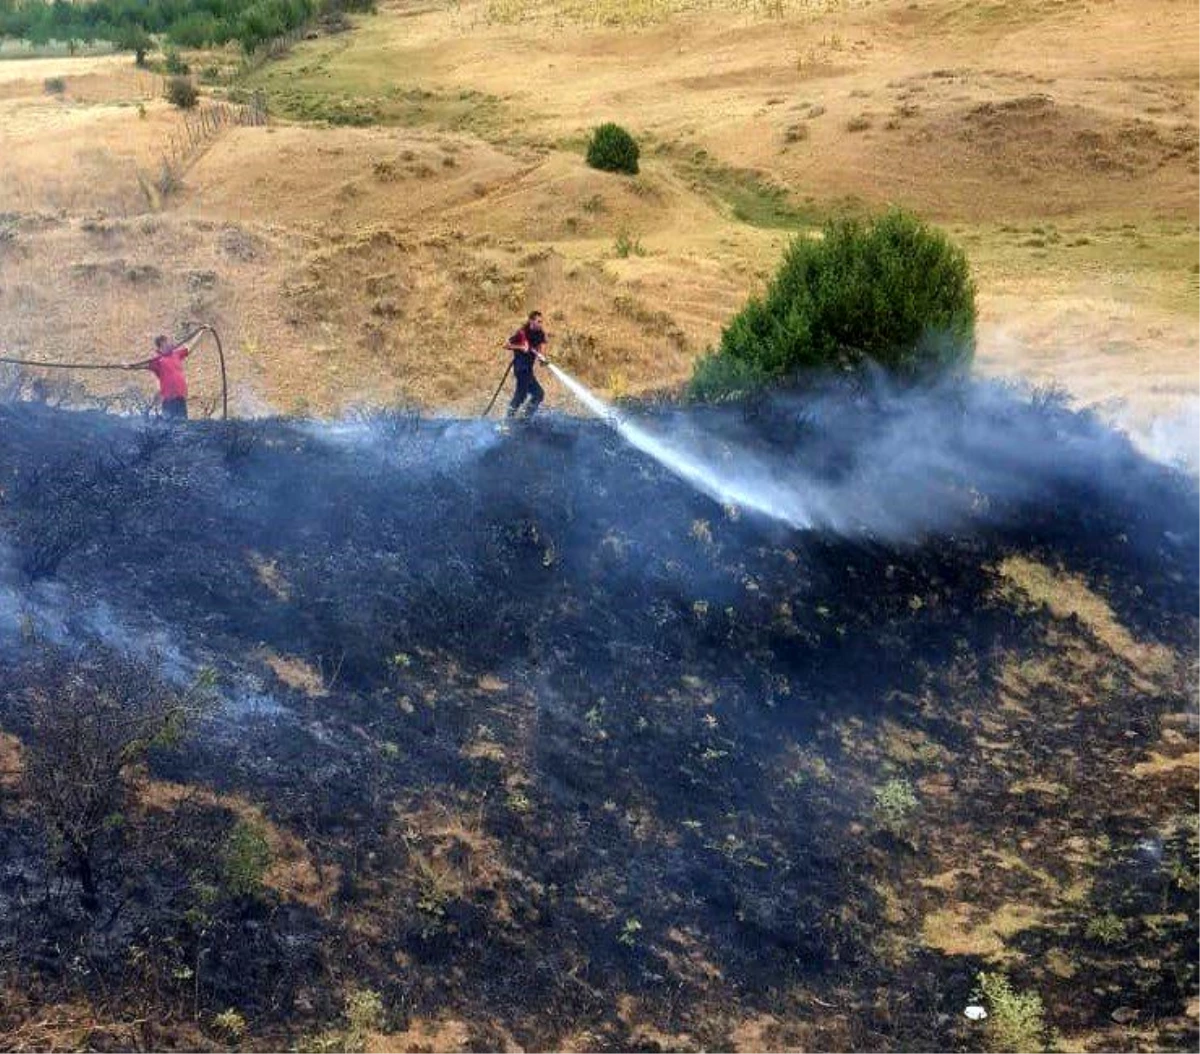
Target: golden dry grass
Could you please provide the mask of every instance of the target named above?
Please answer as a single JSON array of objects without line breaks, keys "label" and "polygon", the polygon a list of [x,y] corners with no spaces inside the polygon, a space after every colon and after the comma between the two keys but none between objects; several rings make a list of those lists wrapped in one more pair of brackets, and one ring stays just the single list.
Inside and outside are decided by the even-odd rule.
[{"label": "golden dry grass", "polygon": [[236,795],[218,793],[202,788],[146,778],[138,787],[140,801],[148,808],[172,811],[185,802],[228,809],[241,820],[251,823],[263,832],[271,854],[271,862],[263,877],[263,884],[283,897],[322,911],[328,908],[339,883],[340,869],[335,865],[319,866],[303,841],[291,832],[271,822],[259,807]]},{"label": "golden dry grass", "polygon": [[0,732],[0,790],[12,790],[19,784],[24,767],[21,742],[18,738],[8,733]]},{"label": "golden dry grass", "polygon": [[[15,243],[0,251],[0,340],[34,356],[140,357],[153,334],[201,316],[223,330],[238,411],[337,412],[352,404],[404,401],[465,412],[481,408],[505,363],[499,345],[529,307],[545,310],[563,363],[609,394],[640,394],[677,386],[748,294],[762,287],[795,224],[770,205],[769,187],[787,186],[800,219],[844,203],[902,203],[946,224],[971,255],[980,287],[980,370],[1061,384],[1090,406],[1124,398],[1149,415],[1195,395],[1197,156],[1197,10],[1178,0],[1116,0],[1103,6],[1012,0],[980,7],[955,0],[846,2],[476,0],[433,6],[396,0],[347,35],[310,41],[250,76],[283,113],[378,113],[386,127],[340,128],[282,122],[227,132],[188,164],[180,191],[156,203],[142,190],[181,119],[124,56],[0,63],[0,209],[20,214]],[[643,143],[643,173],[634,180],[590,171],[580,157],[586,130],[606,118],[631,126]],[[212,399],[216,373],[199,359],[192,369],[200,395]],[[158,279],[133,285],[120,264],[155,266]],[[113,228],[103,236],[82,226],[100,210]],[[43,92],[48,75],[67,77],[62,98]],[[98,374],[85,379],[108,391],[130,380]],[[521,76],[494,57],[520,52]]]},{"label": "golden dry grass", "polygon": [[328,695],[328,689],[325,681],[320,672],[304,660],[297,657],[280,655],[265,649],[263,653],[263,660],[281,682],[313,698],[319,698]]},{"label": "golden dry grass", "polygon": [[1000,574],[1034,603],[1046,605],[1057,618],[1077,617],[1102,643],[1144,675],[1152,677],[1165,675],[1174,667],[1175,659],[1170,650],[1159,645],[1139,643],[1117,619],[1109,603],[1078,576],[1051,568],[1022,556],[1012,556],[1004,560],[999,567]]},{"label": "golden dry grass", "polygon": [[1015,954],[1007,946],[1008,939],[1038,924],[1044,915],[1042,910],[1025,903],[1013,903],[982,911],[963,903],[955,903],[945,908],[928,914],[922,922],[921,937],[923,943],[948,955],[971,955],[997,962],[1005,962]]}]

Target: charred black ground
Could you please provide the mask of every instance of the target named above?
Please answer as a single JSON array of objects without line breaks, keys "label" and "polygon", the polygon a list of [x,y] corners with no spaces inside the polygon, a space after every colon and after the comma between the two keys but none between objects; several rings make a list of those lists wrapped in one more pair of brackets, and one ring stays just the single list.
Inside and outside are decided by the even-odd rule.
[{"label": "charred black ground", "polygon": [[[1085,417],[1013,397],[1006,418],[1075,465],[1096,450],[1100,472],[1052,472],[1012,489],[988,471],[970,483],[979,518],[902,542],[790,529],[713,503],[591,421],[549,420],[502,435],[488,424],[385,415],[333,426],[281,420],[176,426],[28,405],[0,406],[4,565],[0,604],[7,776],[0,774],[0,1045],[369,1045],[346,1012],[357,991],[380,994],[368,1031],[410,1047],[978,1049],[988,1038],[961,1016],[982,968],[1042,995],[1048,1026],[1103,1049],[1194,1048],[1196,983],[1194,698],[1200,541],[1196,488]],[[57,693],[65,672],[103,667],[125,653],[178,692],[210,667],[216,693],[203,721],[178,745],[155,748],[97,852],[98,905],[85,904],[23,788],[21,772],[40,742],[31,699]],[[830,442],[820,422],[782,402],[708,413],[699,426],[808,461],[829,481],[859,471],[853,441]],[[222,863],[245,823],[269,832],[273,869],[259,890],[240,890]],[[869,436],[883,411],[860,397],[854,411]],[[246,1025],[236,1038],[215,1016],[233,1008]]]}]

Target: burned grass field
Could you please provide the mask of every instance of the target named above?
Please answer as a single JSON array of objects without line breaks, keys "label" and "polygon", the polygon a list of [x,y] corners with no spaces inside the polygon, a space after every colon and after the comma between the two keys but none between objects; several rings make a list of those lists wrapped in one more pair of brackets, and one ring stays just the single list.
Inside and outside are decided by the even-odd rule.
[{"label": "burned grass field", "polygon": [[[863,463],[864,441],[887,439],[890,405],[862,392],[837,396],[855,440],[784,400],[687,417],[686,427],[806,465],[814,485],[849,494],[859,476],[894,487],[878,503],[908,509],[907,537],[854,529],[798,531],[703,497],[597,423],[550,419],[505,435],[484,423],[383,414],[331,425],[292,420],[197,422],[181,428],[26,404],[0,406],[4,557],[0,593],[0,1044],[6,1049],[174,1047],[272,1049],[977,1049],[1063,1041],[1076,1050],[1195,1046],[1197,496],[1194,483],[1146,460],[1093,419],[1012,395],[988,400],[991,442],[923,485]],[[962,1016],[983,976],[991,1017],[980,1025]],[[684,412],[645,411],[657,428],[676,428]],[[947,414],[979,417],[969,389]],[[1011,453],[1038,442],[1034,461]]]}]

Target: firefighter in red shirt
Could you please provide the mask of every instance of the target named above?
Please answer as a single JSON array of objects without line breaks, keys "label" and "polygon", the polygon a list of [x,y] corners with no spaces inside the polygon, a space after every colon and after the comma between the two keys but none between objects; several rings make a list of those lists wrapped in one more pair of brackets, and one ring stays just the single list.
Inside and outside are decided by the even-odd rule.
[{"label": "firefighter in red shirt", "polygon": [[187,343],[196,333],[190,333],[178,344],[174,344],[161,334],[154,339],[156,353],[153,358],[124,366],[126,370],[144,369],[154,373],[158,380],[162,416],[170,418],[186,420],[188,416],[187,405],[188,388],[183,363],[190,353]]},{"label": "firefighter in red shirt", "polygon": [[526,416],[531,418],[536,412],[544,398],[544,391],[534,376],[534,363],[547,361],[541,350],[549,338],[544,331],[541,312],[535,310],[530,313],[526,322],[505,344],[505,348],[513,353],[512,368],[516,382],[516,390],[507,412],[508,417],[513,418],[528,397],[529,405]]}]

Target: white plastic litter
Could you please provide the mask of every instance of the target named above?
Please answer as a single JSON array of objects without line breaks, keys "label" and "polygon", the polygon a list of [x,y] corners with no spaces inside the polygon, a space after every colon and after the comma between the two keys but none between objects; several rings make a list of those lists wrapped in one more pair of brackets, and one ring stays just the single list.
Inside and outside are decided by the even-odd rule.
[{"label": "white plastic litter", "polygon": [[964,1015],[969,1019],[973,1021],[981,1021],[987,1018],[988,1015],[986,1010],[983,1006],[975,1005],[970,1005],[965,1008]]}]

